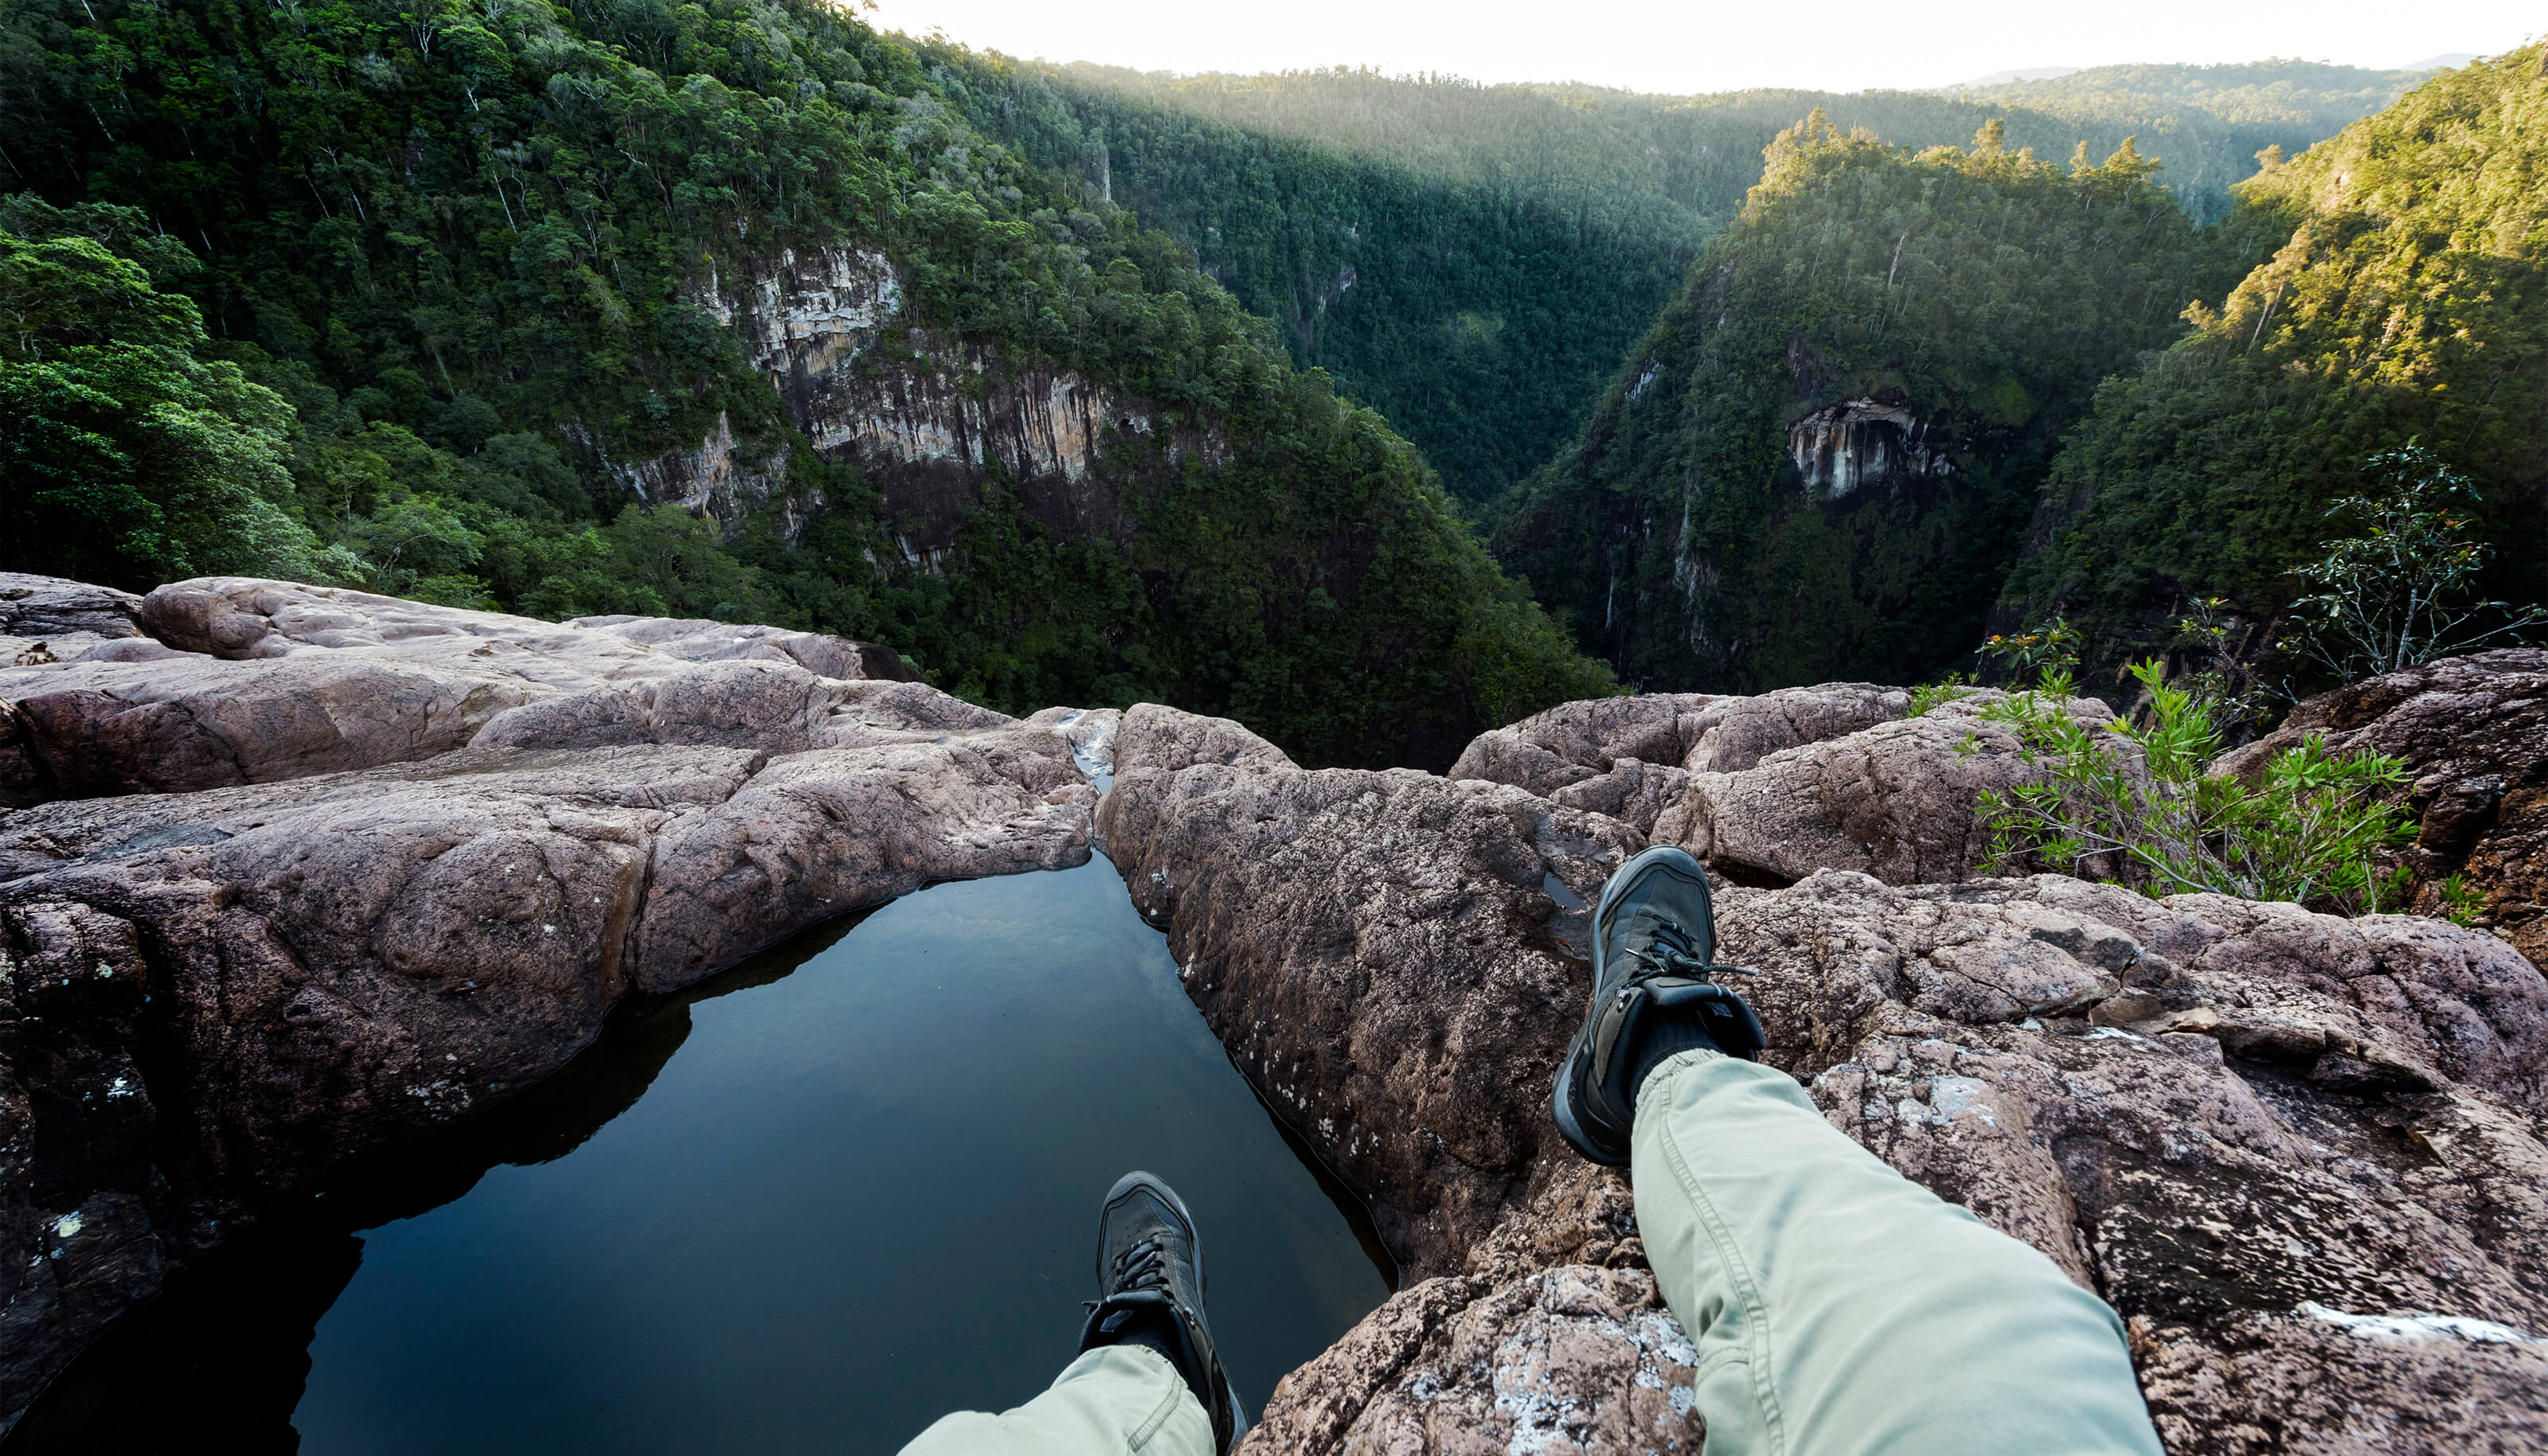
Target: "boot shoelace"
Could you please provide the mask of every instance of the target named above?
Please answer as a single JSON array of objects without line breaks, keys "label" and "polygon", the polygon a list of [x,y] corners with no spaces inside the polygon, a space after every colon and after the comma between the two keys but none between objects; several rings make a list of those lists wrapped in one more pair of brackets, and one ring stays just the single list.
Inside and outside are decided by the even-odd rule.
[{"label": "boot shoelace", "polygon": [[1629,984],[1672,974],[1690,974],[1705,981],[1718,972],[1750,976],[1757,974],[1750,969],[1705,961],[1694,954],[1690,937],[1678,920],[1658,915],[1650,921],[1653,943],[1636,954],[1641,966],[1629,976]]},{"label": "boot shoelace", "polygon": [[1118,1294],[1140,1290],[1168,1291],[1167,1255],[1154,1236],[1141,1239],[1118,1252],[1113,1259],[1112,1292]]}]

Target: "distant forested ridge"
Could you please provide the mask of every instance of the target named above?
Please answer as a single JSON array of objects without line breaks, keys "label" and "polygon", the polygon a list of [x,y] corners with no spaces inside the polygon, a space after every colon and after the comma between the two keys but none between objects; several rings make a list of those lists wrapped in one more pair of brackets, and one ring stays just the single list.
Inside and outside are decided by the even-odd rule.
[{"label": "distant forested ridge", "polygon": [[1480,727],[1607,685],[1473,540],[1416,452],[1316,371],[1302,372],[1184,247],[974,132],[910,47],[812,1],[291,0],[244,8],[207,0],[17,0],[0,17],[0,142],[13,195],[0,211],[0,458],[9,486],[0,566],[137,586],[197,573],[282,574],[553,617],[626,610],[810,626],[895,645],[948,688],[1006,709],[1153,698],[1243,718],[1311,761],[1437,761]]},{"label": "distant forested ridge", "polygon": [[[1274,320],[1297,366],[1329,369],[1353,398],[1380,410],[1421,450],[1457,496],[1482,500],[1547,458],[1573,434],[1587,403],[1673,290],[1711,228],[1684,149],[1634,116],[1591,115],[1531,94],[1502,95],[1464,86],[1363,78],[1390,102],[1445,111],[1434,124],[1450,150],[1424,156],[1377,154],[1222,121],[1138,86],[1138,74],[1030,65],[954,50],[932,50],[943,85],[975,126],[1194,246],[1203,266],[1254,313]],[[1263,78],[1287,89],[1304,78]]]},{"label": "distant forested ridge", "polygon": [[2375,116],[2238,187],[2238,201],[2280,245],[2216,307],[2195,310],[2190,333],[2144,367],[2107,384],[2050,472],[2031,551],[2006,588],[2005,621],[2061,609],[2086,630],[2091,664],[2106,669],[2166,640],[2167,624],[2191,596],[2226,595],[2250,626],[2267,626],[2300,592],[2288,571],[2318,555],[2318,543],[2360,528],[2326,516],[2329,501],[2366,486],[2360,467],[2370,453],[2416,439],[2471,476],[2483,495],[2482,528],[2495,550],[2497,594],[2535,602],[2548,590],[2548,47],[2534,46],[2436,76]]},{"label": "distant forested ridge", "polygon": [[1565,85],[1481,85],[1449,77],[1388,77],[1365,69],[1181,77],[1082,64],[1055,67],[939,46],[924,48],[942,85],[976,127],[1180,237],[1252,312],[1275,320],[1296,364],[1330,369],[1351,396],[1381,410],[1425,453],[1457,496],[1482,501],[1557,454],[1573,436],[1611,374],[1677,288],[1700,245],[1741,211],[1771,140],[1818,108],[1842,133],[1864,128],[1900,146],[1959,145],[1996,118],[2008,146],[2051,160],[2112,154],[2130,136],[2198,222],[2227,216],[2230,184],[2252,173],[2264,147],[2296,151],[2391,99],[2413,75],[2277,61],[2242,67],[2107,67],[2056,83],[1968,94],[1770,90],[1676,98]]},{"label": "distant forested ridge", "polygon": [[1705,250],[1684,291],[1629,359],[1574,447],[1501,502],[1496,546],[1626,678],[1653,686],[1752,689],[1844,677],[1909,682],[1969,652],[2012,560],[2055,446],[2108,375],[2176,336],[2188,301],[2222,291],[2247,264],[2230,231],[2197,228],[2133,146],[2064,167],[2013,149],[1994,121],[1966,146],[1904,147],[1841,133],[1819,113],[1778,137],[1743,215]]},{"label": "distant forested ridge", "polygon": [[2427,78],[2427,72],[2387,71],[2280,58],[2250,63],[2204,65],[2126,64],[2087,68],[2057,78],[1956,89],[1945,94],[1978,104],[2041,112],[2079,126],[2102,125],[2136,131],[2141,149],[2167,163],[2162,180],[2186,199],[2190,211],[2206,222],[2228,217],[2230,209],[2230,187],[2254,173],[2257,154],[2271,148],[2293,155],[2386,106]]}]

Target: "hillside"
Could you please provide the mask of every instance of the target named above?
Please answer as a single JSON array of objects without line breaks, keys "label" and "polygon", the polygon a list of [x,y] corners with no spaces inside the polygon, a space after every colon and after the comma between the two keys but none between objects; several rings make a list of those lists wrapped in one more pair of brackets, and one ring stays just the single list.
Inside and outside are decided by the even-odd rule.
[{"label": "hillside", "polygon": [[15,322],[0,368],[14,493],[2,566],[135,585],[201,573],[280,574],[553,617],[635,611],[807,626],[894,645],[944,686],[995,707],[1156,698],[1245,718],[1311,761],[1438,761],[1479,727],[1602,684],[1470,537],[1420,460],[1381,419],[1286,362],[1254,319],[1172,240],[1047,177],[970,129],[909,48],[812,1],[590,11],[508,0],[482,7],[237,9],[201,0],[30,0],[0,31],[0,113],[19,194],[0,217],[0,293]]},{"label": "hillside", "polygon": [[2548,193],[2539,180],[2548,166],[2548,50],[2536,46],[2436,77],[2380,113],[2239,188],[2240,201],[2288,239],[2215,308],[2196,311],[2193,331],[2142,370],[2108,385],[2051,471],[2031,553],[2008,584],[2004,619],[2018,621],[2057,607],[2088,628],[2093,662],[2108,666],[2152,643],[2188,595],[2227,595],[2250,623],[2270,621],[2299,592],[2286,573],[2348,528],[2325,517],[2329,501],[2365,484],[2358,469],[2369,453],[2416,438],[2471,475],[2484,497],[2483,525],[2498,553],[2496,590],[2517,600],[2548,595],[2548,541],[2540,500],[2548,479]]},{"label": "hillside", "polygon": [[2164,178],[2206,222],[2229,215],[2229,188],[2256,171],[2256,154],[2274,146],[2293,155],[2385,106],[2427,77],[2413,70],[2382,71],[2282,57],[2244,64],[2187,65],[2129,64],[2092,67],[2052,78],[1955,88],[1949,94],[1971,103],[2043,112],[2081,127],[2096,125],[2138,128],[2142,147],[2170,163]]},{"label": "hillside", "polygon": [[1819,114],[1778,138],[1744,214],[1708,249],[1607,393],[1575,447],[1502,502],[1496,547],[1625,677],[1653,687],[1728,690],[1849,678],[1912,682],[1970,649],[2013,556],[2052,450],[2105,376],[2175,336],[2186,301],[2219,291],[2241,270],[2230,235],[2197,228],[2131,148],[2065,169],[2009,148],[2001,129],[1988,127],[1967,147],[1907,148],[1840,133]]},{"label": "hillside", "polygon": [[[2227,215],[2230,185],[2255,170],[2254,153],[2272,144],[2294,152],[2385,101],[2412,78],[2288,61],[2244,67],[2105,67],[2077,85],[1959,94],[1767,90],[1693,97],[1650,96],[1575,85],[1481,85],[1452,77],[1389,77],[1366,69],[1179,77],[1085,64],[1053,66],[939,45],[922,46],[937,80],[975,127],[1180,238],[1251,312],[1273,319],[1296,365],[1328,368],[1352,397],[1382,411],[1441,473],[1454,495],[1481,502],[1557,454],[1573,436],[1611,373],[1673,294],[1701,243],[1740,212],[1772,138],[1818,108],[1844,133],[1863,127],[1901,146],[1960,144],[1998,118],[2008,146],[2051,159],[2112,154],[2129,136],[2198,221]],[[2207,98],[2236,101],[2237,121],[2204,110]]]},{"label": "hillside", "polygon": [[[1505,96],[1455,85],[1341,77],[1335,87],[1368,92],[1376,104],[1423,109],[1433,124],[1401,134],[1410,145],[1385,150],[1335,145],[1248,114],[1235,121],[1184,103],[1190,93],[1146,87],[1138,73],[1046,67],[938,48],[935,73],[971,122],[1041,164],[1074,174],[1088,197],[1109,199],[1195,248],[1203,268],[1276,327],[1296,366],[1324,368],[1414,442],[1456,495],[1473,501],[1490,497],[1561,448],[1623,351],[1672,293],[1711,227],[1687,153],[1637,116],[1611,119],[1534,96]],[[1285,78],[1262,78],[1285,104],[1326,104],[1331,88],[1302,94]]]},{"label": "hillside", "polygon": [[2194,108],[2234,127],[2293,127],[2316,139],[2383,108],[2430,76],[2424,69],[2377,70],[2291,58],[2270,58],[2259,62],[2205,65],[2124,64],[2070,70],[2056,77],[2007,80],[1949,88],[1949,93],[1969,100],[2034,108],[2065,116],[2104,114],[2155,118],[2172,108]]}]

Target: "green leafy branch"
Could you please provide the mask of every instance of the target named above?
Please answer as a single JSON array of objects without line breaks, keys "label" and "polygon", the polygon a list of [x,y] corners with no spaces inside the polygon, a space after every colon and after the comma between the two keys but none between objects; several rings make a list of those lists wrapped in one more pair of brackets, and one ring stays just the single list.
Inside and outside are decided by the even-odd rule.
[{"label": "green leafy branch", "polygon": [[1981,794],[1977,807],[1991,838],[1985,869],[2007,873],[2028,861],[2088,877],[2133,882],[2152,895],[2207,891],[2259,900],[2291,900],[2359,913],[2378,910],[2383,894],[2397,892],[2397,877],[2375,867],[2412,833],[2401,797],[2408,778],[2402,761],[2377,754],[2336,755],[2316,734],[2271,759],[2257,782],[2209,772],[2225,741],[2210,701],[2193,688],[2169,683],[2155,659],[2131,670],[2149,694],[2147,723],[2081,723],[2047,691],[2020,692],[1984,710],[1984,719],[2004,724],[2039,776],[2033,781]]}]

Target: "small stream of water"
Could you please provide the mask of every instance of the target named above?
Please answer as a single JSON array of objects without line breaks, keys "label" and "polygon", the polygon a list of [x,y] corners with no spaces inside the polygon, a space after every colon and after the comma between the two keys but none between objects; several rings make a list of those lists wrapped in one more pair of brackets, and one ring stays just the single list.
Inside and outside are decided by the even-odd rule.
[{"label": "small stream of water", "polygon": [[181,1282],[84,1356],[20,1423],[6,1456],[66,1452],[527,1453],[889,1452],[949,1409],[1001,1409],[1030,1399],[1070,1359],[1093,1278],[1094,1207],[1119,1172],[1144,1166],[1174,1183],[1198,1218],[1209,1259],[1212,1324],[1248,1407],[1386,1297],[1392,1275],[1360,1210],[1272,1120],[1183,994],[1172,958],[1102,857],[1080,869],[935,885],[851,923],[822,927],[682,997],[627,1009],[573,1068],[442,1144],[343,1189]]}]

